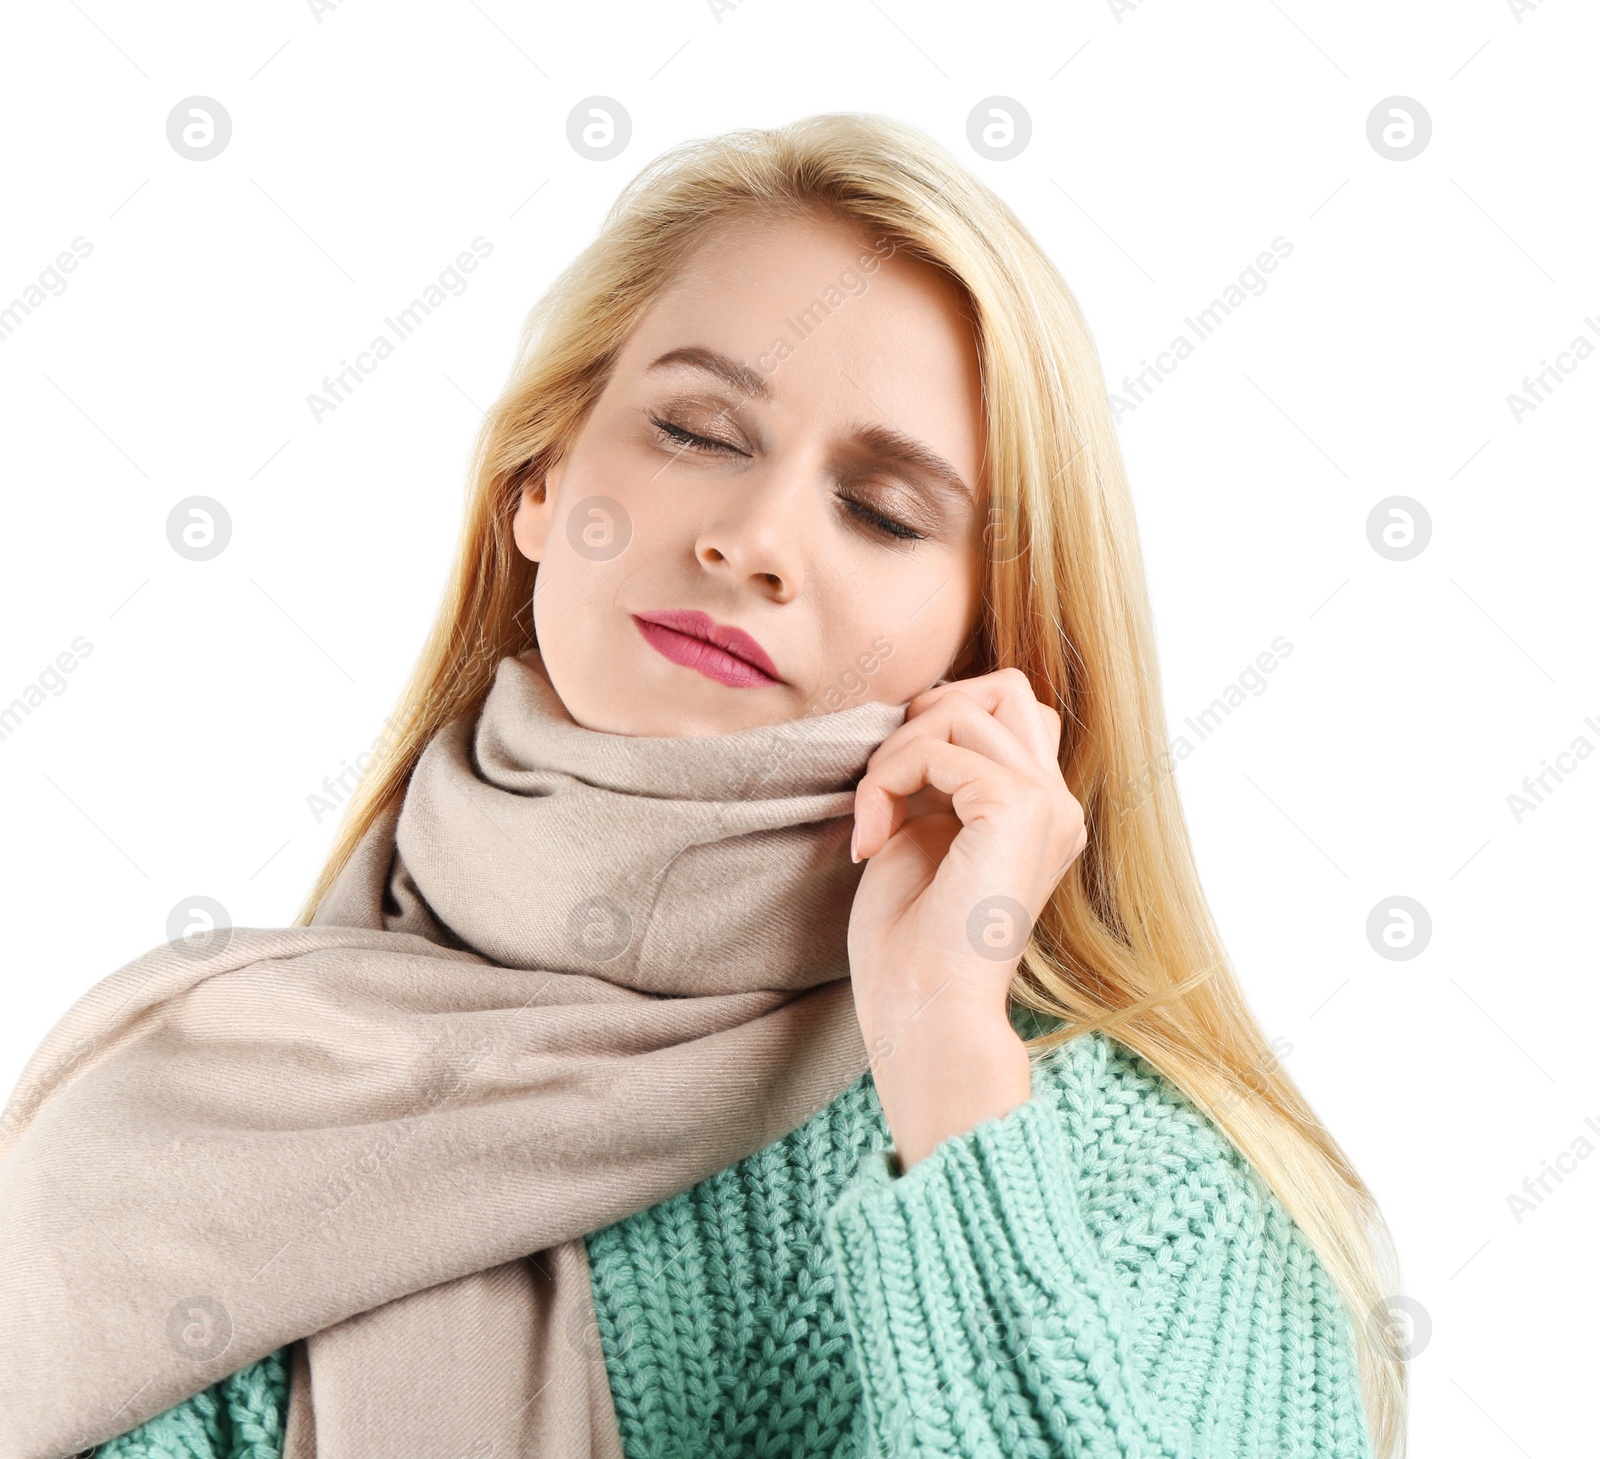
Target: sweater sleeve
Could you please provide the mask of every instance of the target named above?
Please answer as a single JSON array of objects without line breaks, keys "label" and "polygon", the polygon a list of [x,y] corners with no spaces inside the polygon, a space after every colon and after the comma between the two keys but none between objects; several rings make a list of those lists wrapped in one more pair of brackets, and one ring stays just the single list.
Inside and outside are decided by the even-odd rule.
[{"label": "sweater sleeve", "polygon": [[[1179,1410],[1171,1383],[1158,1394],[1136,1356],[1132,1299],[1108,1265],[1080,1207],[1060,1106],[1037,1085],[1030,1101],[946,1140],[902,1175],[893,1150],[872,1150],[824,1217],[840,1303],[852,1336],[861,1381],[866,1453],[881,1459],[947,1455],[980,1459],[1202,1459],[1291,1452],[1305,1459],[1370,1459],[1352,1358],[1336,1346],[1340,1390],[1331,1404],[1325,1372],[1268,1378],[1250,1361],[1252,1384],[1274,1390],[1256,1403],[1253,1422],[1212,1421],[1198,1437],[1191,1404]],[[1209,1409],[1216,1392],[1202,1373],[1197,1384],[1178,1384]],[[1328,1421],[1331,1406],[1345,1415],[1335,1426]]]},{"label": "sweater sleeve", "polygon": [[289,1390],[289,1349],[283,1347],[93,1450],[94,1459],[282,1459]]},{"label": "sweater sleeve", "polygon": [[1136,1370],[1127,1333],[1125,1302],[1099,1258],[1070,1182],[1068,1152],[1055,1107],[1039,1092],[1024,1104],[944,1141],[903,1175],[893,1150],[873,1150],[825,1217],[840,1299],[857,1350],[868,1453],[877,1456],[955,1455],[967,1459],[1047,1459],[1078,1454],[1145,1459],[1190,1459],[1200,1451],[1190,1430],[1156,1405]]}]

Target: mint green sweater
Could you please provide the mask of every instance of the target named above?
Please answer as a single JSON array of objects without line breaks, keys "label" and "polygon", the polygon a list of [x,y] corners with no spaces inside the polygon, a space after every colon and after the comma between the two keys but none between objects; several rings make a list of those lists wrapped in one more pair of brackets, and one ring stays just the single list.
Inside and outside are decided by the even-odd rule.
[{"label": "mint green sweater", "polygon": [[[626,1459],[781,1456],[786,1459],[948,1455],[971,1459],[1136,1459],[1371,1459],[1350,1322],[1313,1250],[1251,1168],[1187,1099],[1142,1059],[1103,1034],[1084,1035],[1034,1061],[1030,1101],[946,1140],[904,1174],[895,1175],[890,1136],[870,1071],[790,1135],[681,1193],[586,1237],[598,1326]],[[98,1449],[100,1459],[280,1459],[288,1388],[287,1348],[278,1350]],[[1013,1022],[1026,1038],[1047,1027],[1019,1008]]]}]

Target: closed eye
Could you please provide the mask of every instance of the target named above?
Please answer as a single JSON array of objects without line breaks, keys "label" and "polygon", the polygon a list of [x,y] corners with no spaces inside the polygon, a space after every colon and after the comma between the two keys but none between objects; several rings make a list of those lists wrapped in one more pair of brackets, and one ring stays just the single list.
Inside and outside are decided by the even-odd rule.
[{"label": "closed eye", "polygon": [[742,455],[747,454],[729,443],[700,436],[651,414],[649,418],[655,427],[681,446],[721,454]]},{"label": "closed eye", "polygon": [[[886,516],[854,498],[839,493],[838,499],[852,517],[881,537],[901,542],[914,542],[924,540],[926,535],[916,531],[900,521]],[[746,452],[727,442],[702,436],[661,418],[653,413],[648,413],[648,419],[667,439],[683,449],[732,456],[746,456]]]},{"label": "closed eye", "polygon": [[877,531],[901,541],[924,541],[924,535],[896,520],[885,516],[850,497],[841,495],[838,499],[847,507],[852,514]]}]

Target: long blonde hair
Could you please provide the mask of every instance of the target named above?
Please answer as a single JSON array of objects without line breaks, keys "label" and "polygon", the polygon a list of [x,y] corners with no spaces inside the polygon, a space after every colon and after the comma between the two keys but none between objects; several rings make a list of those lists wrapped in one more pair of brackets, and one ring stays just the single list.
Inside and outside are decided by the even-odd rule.
[{"label": "long blonde hair", "polygon": [[654,160],[623,190],[594,241],[567,267],[528,315],[508,385],[486,415],[474,451],[464,525],[440,612],[413,675],[348,804],[331,854],[298,920],[306,925],[370,822],[401,796],[421,750],[446,722],[481,705],[500,659],[534,644],[531,605],[537,568],[515,548],[510,524],[525,482],[537,492],[602,392],[618,350],[679,265],[716,227],[740,214],[834,216],[951,275],[970,301],[987,411],[988,569],[979,658],[965,673],[1014,664],[1063,716],[1062,773],[1087,813],[1089,843],[1043,911],[1013,984],[1012,999],[1067,1022],[1028,1045],[1033,1054],[1098,1028],[1149,1061],[1230,1137],[1312,1244],[1350,1312],[1377,1459],[1403,1455],[1406,1371],[1380,1320],[1400,1288],[1393,1242],[1372,1194],[1279,1063],[1234,979],[1202,893],[1166,750],[1167,730],[1135,519],[1097,350],[1074,298],[1052,263],[1007,206],[923,132],[885,118],[848,112],[684,143]]}]

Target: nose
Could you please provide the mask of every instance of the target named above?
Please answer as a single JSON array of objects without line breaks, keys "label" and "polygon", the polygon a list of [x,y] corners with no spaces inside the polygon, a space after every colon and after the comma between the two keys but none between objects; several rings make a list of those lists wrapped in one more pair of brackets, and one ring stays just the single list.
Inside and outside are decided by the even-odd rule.
[{"label": "nose", "polygon": [[696,536],[695,550],[698,561],[710,571],[730,571],[737,584],[756,578],[778,601],[789,601],[798,595],[803,583],[803,558],[806,544],[817,528],[809,519],[818,489],[804,479],[801,471],[771,471],[745,474],[734,485],[712,519]]}]

